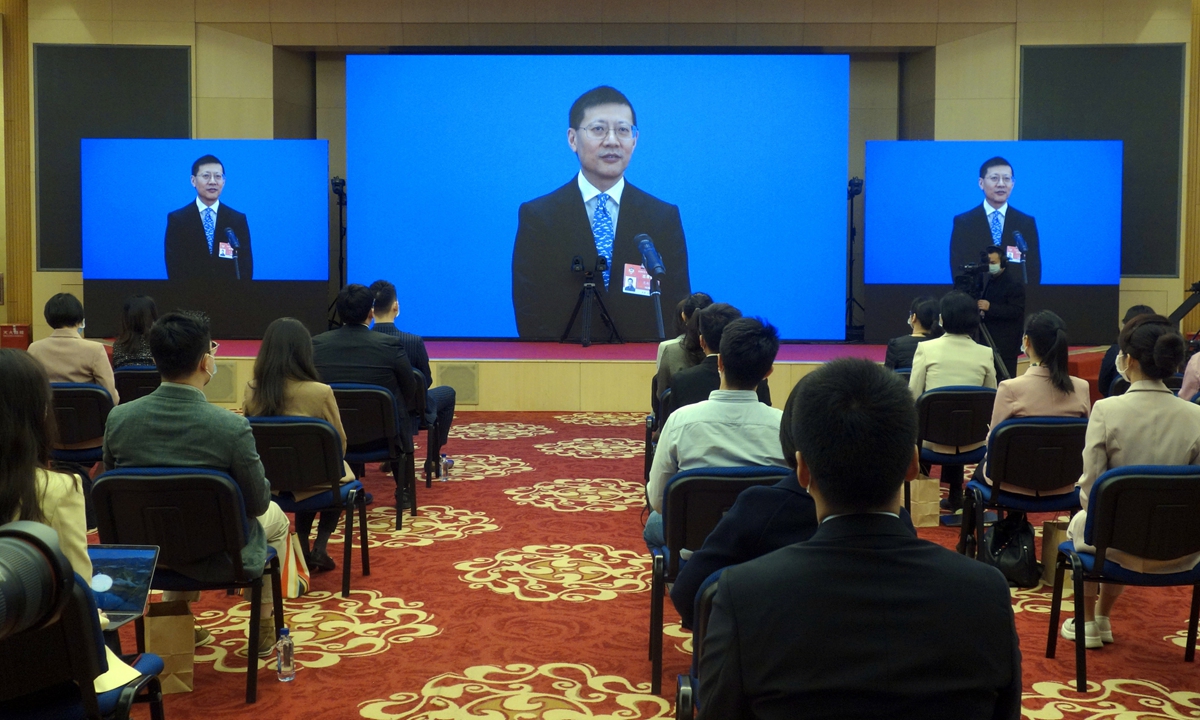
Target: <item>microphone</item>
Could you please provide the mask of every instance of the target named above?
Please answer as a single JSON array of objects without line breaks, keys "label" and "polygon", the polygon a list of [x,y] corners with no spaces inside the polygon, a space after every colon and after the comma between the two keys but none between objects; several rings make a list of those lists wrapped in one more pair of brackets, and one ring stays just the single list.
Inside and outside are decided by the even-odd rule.
[{"label": "microphone", "polygon": [[643,265],[649,274],[655,277],[665,275],[666,271],[662,260],[654,245],[652,240],[649,235],[643,233],[635,236],[634,241],[638,243],[638,247],[643,259]]},{"label": "microphone", "polygon": [[224,230],[228,241],[235,250],[239,249],[240,245],[236,235],[230,227],[226,227]]},{"label": "microphone", "polygon": [[1028,248],[1027,244],[1020,231],[1014,231],[1013,236],[1018,248],[1022,254],[1021,261],[1023,280],[1027,285],[1028,281],[1028,274],[1027,270],[1028,264],[1028,258],[1027,256]]},{"label": "microphone", "polygon": [[240,259],[238,255],[240,244],[236,235],[230,227],[226,227],[224,230],[228,241],[233,249],[233,258],[235,265],[235,275],[237,280],[241,281],[240,266]]}]

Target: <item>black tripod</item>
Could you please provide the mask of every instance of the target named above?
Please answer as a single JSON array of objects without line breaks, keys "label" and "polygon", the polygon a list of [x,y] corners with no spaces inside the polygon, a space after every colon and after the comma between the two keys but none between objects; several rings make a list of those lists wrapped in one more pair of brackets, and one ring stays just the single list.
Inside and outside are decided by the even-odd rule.
[{"label": "black tripod", "polygon": [[[337,197],[337,201],[339,218],[338,222],[339,234],[339,267],[338,271],[339,291],[346,286],[346,240],[347,230],[344,216],[347,204],[346,183],[344,179],[336,176],[331,179],[332,190]],[[335,314],[336,297],[327,308],[328,325],[329,329],[335,329],[341,325]]]},{"label": "black tripod", "polygon": [[993,359],[1000,380],[1006,380],[1010,379],[1007,367],[999,353],[988,329],[981,319],[979,326],[982,335],[986,342],[986,345],[990,347],[993,353]]},{"label": "black tripod", "polygon": [[591,336],[593,313],[593,303],[598,304],[601,319],[610,331],[608,343],[624,343],[601,297],[596,291],[595,275],[607,269],[607,262],[603,255],[599,257],[595,271],[584,271],[581,258],[577,255],[572,262],[572,271],[584,273],[584,283],[567,325],[560,338],[561,343],[572,342],[568,337],[582,308],[582,320],[580,340],[582,347],[589,347],[592,343]]},{"label": "black tripod", "polygon": [[854,221],[854,198],[863,192],[863,181],[857,177],[852,177],[848,184],[848,203],[849,233],[847,273],[846,328],[846,341],[862,341],[864,337],[864,326],[854,324],[854,312],[855,306],[865,314],[865,307],[854,297],[854,248],[857,231]]}]

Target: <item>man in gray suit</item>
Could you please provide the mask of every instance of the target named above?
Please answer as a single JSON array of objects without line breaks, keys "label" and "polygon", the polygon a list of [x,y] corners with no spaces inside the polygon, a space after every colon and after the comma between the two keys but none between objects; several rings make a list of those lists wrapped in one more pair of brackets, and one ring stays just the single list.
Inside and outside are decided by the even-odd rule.
[{"label": "man in gray suit", "polygon": [[[207,320],[179,313],[171,313],[159,318],[149,333],[149,347],[163,382],[152,394],[114,408],[107,419],[103,453],[105,467],[203,467],[228,473],[240,487],[248,517],[259,521],[248,525],[250,534],[242,551],[242,563],[250,572],[264,568],[268,543],[282,559],[286,555],[289,529],[288,518],[270,498],[270,490],[248,421],[244,417],[209,403],[201,390],[218,371],[215,361],[216,343],[212,343]],[[258,654],[269,657],[275,642],[270,583],[263,586]],[[220,558],[212,557],[209,561],[172,569],[198,580],[216,580],[224,576]],[[199,593],[164,593],[164,599],[196,600]],[[207,644],[212,638],[205,629],[196,627],[196,645]]]}]

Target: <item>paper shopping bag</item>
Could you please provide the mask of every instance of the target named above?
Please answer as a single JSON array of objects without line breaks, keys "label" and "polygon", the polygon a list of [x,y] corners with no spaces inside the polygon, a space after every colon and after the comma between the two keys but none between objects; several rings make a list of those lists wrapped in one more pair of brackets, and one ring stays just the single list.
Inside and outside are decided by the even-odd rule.
[{"label": "paper shopping bag", "polygon": [[193,688],[193,669],[195,640],[194,629],[194,619],[187,602],[183,601],[150,603],[144,619],[146,652],[156,654],[164,661],[164,670],[159,676],[163,694],[191,692]]},{"label": "paper shopping bag", "polygon": [[[289,540],[288,551],[283,559],[281,570],[281,582],[284,592],[284,597],[288,599],[297,599],[306,593],[310,586],[310,573],[303,556],[300,542],[297,533],[289,533]],[[264,572],[263,584],[271,582]]]},{"label": "paper shopping bag", "polygon": [[915,527],[935,527],[939,525],[940,510],[939,503],[940,497],[939,480],[923,477],[919,477],[909,482],[910,488],[910,512],[912,521]]}]

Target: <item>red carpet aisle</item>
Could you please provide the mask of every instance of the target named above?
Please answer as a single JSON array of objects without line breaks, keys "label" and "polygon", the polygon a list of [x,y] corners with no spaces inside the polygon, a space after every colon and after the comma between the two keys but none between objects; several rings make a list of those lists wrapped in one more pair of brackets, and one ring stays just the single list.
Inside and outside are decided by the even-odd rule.
[{"label": "red carpet aisle", "polygon": [[[296,640],[299,669],[294,683],[276,683],[273,666],[261,671],[258,705],[244,706],[244,628],[248,606],[211,592],[196,606],[199,618],[216,636],[213,645],[198,649],[194,692],[166,699],[169,718],[235,717],[376,718],[672,718],[675,675],[689,667],[691,644],[668,602],[663,699],[650,695],[647,637],[650,563],[641,536],[643,418],[633,413],[460,413],[448,451],[457,461],[452,481],[419,488],[420,517],[405,516],[403,532],[394,532],[394,511],[378,503],[390,497],[391,479],[372,471],[366,484],[378,500],[371,510],[371,577],[361,577],[356,550],[351,598],[339,596],[340,570],[315,576],[313,593],[287,604],[287,621]],[[1130,590],[1112,619],[1118,643],[1089,655],[1092,689],[1082,696],[1072,690],[1073,650],[1063,642],[1056,660],[1044,659],[1049,591],[1015,592],[1014,604],[1025,657],[1026,716],[1033,718],[1200,718],[1200,682],[1195,666],[1182,663],[1182,639],[1189,594],[1179,590]],[[947,529],[921,532],[944,545],[956,539]],[[340,563],[339,543],[330,552]]]}]

